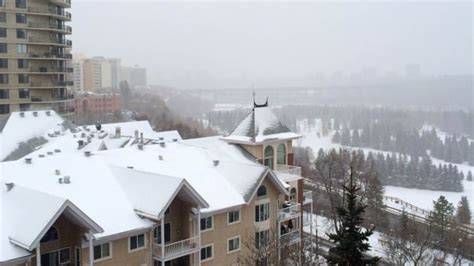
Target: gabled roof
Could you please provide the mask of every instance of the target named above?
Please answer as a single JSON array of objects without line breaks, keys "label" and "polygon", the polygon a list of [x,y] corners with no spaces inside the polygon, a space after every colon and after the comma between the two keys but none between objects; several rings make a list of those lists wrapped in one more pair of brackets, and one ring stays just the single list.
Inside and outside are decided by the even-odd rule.
[{"label": "gabled roof", "polygon": [[255,105],[251,112],[246,117],[229,136],[223,138],[223,140],[233,143],[247,144],[254,145],[279,140],[286,140],[299,138],[302,136],[292,132],[291,130],[280,121],[267,105]]}]

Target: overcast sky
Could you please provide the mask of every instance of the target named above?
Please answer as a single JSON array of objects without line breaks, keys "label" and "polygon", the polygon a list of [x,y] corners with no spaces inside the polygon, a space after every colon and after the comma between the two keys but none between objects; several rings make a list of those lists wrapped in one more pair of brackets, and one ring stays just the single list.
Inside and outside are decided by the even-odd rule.
[{"label": "overcast sky", "polygon": [[419,64],[423,75],[468,74],[472,72],[473,50],[473,10],[471,1],[454,3],[450,1],[442,2],[304,2],[203,2],[103,1],[73,0],[72,12],[73,16],[73,50],[91,56],[120,57],[124,64],[148,67],[149,83],[188,88],[261,87],[316,84],[323,73],[326,78],[334,76],[334,72],[341,71],[343,76],[350,76],[364,71],[383,76],[388,72],[396,72],[403,76],[406,64]]}]

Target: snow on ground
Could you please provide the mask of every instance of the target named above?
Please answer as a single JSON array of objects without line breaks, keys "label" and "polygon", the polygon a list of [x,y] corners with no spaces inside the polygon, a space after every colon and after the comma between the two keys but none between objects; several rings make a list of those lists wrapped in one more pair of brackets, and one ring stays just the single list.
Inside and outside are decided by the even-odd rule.
[{"label": "snow on ground", "polygon": [[232,111],[238,109],[248,108],[250,106],[245,106],[241,104],[235,104],[230,103],[226,104],[215,104],[213,109],[211,110],[216,111]]},{"label": "snow on ground", "polygon": [[[385,195],[399,198],[416,206],[428,210],[432,209],[433,201],[439,198],[439,196],[443,195],[452,203],[456,206],[462,196],[467,196],[471,210],[474,214],[474,182],[463,180],[464,192],[450,192],[415,189],[391,186],[385,186]],[[343,147],[340,144],[332,142],[332,136],[335,132],[330,132],[327,136],[323,136],[322,133],[321,119],[317,119],[310,125],[307,119],[298,121],[298,132],[305,137],[297,141],[297,146],[304,147],[308,146],[312,148],[316,156],[319,149],[329,150],[333,148],[337,149]],[[474,167],[464,164],[451,164],[456,167],[466,176],[469,170],[474,174]],[[382,151],[385,155],[393,153],[369,148],[344,147],[357,150],[362,149],[366,155],[369,152],[377,153]],[[448,162],[434,158],[432,160],[434,165],[443,164],[449,164]]]},{"label": "snow on ground", "polygon": [[[419,132],[420,134],[424,132],[422,131],[430,131],[434,128],[436,131],[438,138],[444,143],[446,136],[449,136],[449,134],[443,131],[439,128],[433,125],[424,124]],[[474,142],[474,139],[468,138],[467,139],[469,143],[470,143]]]}]

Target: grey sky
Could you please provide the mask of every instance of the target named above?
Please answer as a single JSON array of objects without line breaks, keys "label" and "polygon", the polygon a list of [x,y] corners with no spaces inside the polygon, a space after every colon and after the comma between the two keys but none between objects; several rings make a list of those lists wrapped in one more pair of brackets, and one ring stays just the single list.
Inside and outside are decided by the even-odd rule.
[{"label": "grey sky", "polygon": [[429,75],[452,74],[467,74],[472,72],[472,44],[473,27],[471,2],[336,2],[194,2],[106,2],[77,0],[72,3],[74,51],[91,56],[99,55],[122,58],[125,64],[147,66],[150,83],[187,88],[207,88],[264,86],[315,85],[321,73],[330,78],[335,71],[343,71],[346,76],[375,67],[379,76],[384,76],[386,72],[395,71],[403,75],[405,65],[415,63],[420,65],[423,74]]}]

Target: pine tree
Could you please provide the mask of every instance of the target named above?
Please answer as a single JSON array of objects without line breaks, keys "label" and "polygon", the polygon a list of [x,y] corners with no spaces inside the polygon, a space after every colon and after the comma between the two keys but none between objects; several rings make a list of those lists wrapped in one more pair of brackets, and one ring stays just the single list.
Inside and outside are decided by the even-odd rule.
[{"label": "pine tree", "polygon": [[469,171],[466,178],[467,181],[472,181],[473,179],[472,173],[473,172]]},{"label": "pine tree", "polygon": [[444,240],[447,228],[453,219],[454,206],[445,197],[441,195],[437,201],[433,201],[433,210],[429,216],[429,220],[432,224],[437,234]]},{"label": "pine tree", "polygon": [[457,208],[456,213],[456,220],[460,223],[466,224],[470,224],[471,222],[471,212],[469,207],[469,203],[466,196],[462,196]]},{"label": "pine tree", "polygon": [[327,260],[330,265],[361,265],[374,264],[380,259],[376,257],[371,259],[364,258],[364,253],[370,250],[370,246],[367,238],[373,234],[373,228],[362,230],[361,225],[363,221],[362,216],[367,206],[363,205],[358,198],[357,194],[360,189],[353,181],[352,168],[348,185],[343,185],[345,204],[337,208],[338,222],[336,233],[328,234],[330,240],[336,243],[336,247],[330,250],[330,254]]}]

